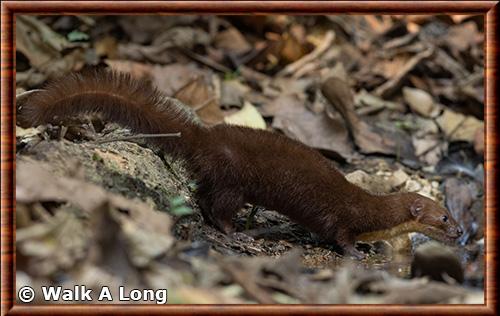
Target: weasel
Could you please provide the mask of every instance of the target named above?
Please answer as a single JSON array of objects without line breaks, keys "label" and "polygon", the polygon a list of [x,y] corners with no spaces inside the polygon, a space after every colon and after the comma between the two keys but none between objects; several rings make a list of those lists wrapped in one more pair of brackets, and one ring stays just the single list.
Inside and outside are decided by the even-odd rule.
[{"label": "weasel", "polygon": [[381,231],[390,231],[392,235],[407,232],[421,232],[437,240],[450,242],[462,235],[462,230],[450,214],[447,209],[430,199],[415,193],[398,193],[386,195],[374,195],[349,182],[331,163],[317,151],[300,142],[273,132],[223,124],[209,127],[194,119],[179,101],[165,96],[148,81],[133,79],[130,75],[103,69],[94,69],[86,72],[69,74],[48,84],[43,90],[31,93],[17,110],[18,124],[24,127],[50,123],[59,124],[65,119],[82,114],[98,113],[106,120],[117,123],[136,133],[181,133],[181,137],[169,138],[148,138],[148,140],[175,157],[184,159],[189,171],[197,182],[196,196],[204,219],[226,234],[233,232],[232,215],[247,203],[262,206],[280,212],[318,235],[328,242],[337,243],[346,255],[361,258],[365,255],[354,248],[356,239],[382,238]]}]

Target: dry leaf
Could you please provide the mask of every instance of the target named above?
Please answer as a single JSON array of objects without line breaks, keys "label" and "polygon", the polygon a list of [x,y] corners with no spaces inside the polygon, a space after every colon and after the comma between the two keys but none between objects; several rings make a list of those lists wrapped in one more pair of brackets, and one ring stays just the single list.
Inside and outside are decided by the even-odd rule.
[{"label": "dry leaf", "polygon": [[273,123],[273,127],[281,130],[290,137],[297,139],[310,146],[316,148],[337,153],[346,158],[350,158],[353,154],[353,148],[346,128],[341,119],[338,118],[334,120],[328,117],[323,113],[319,114],[315,114],[307,109],[301,100],[292,95],[278,97],[270,107],[274,108],[275,116]]},{"label": "dry leaf", "polygon": [[215,47],[223,50],[227,53],[235,54],[236,55],[240,55],[245,53],[249,51],[252,47],[238,29],[232,27],[227,30],[220,32],[216,35],[214,39],[214,43]]},{"label": "dry leaf", "polygon": [[472,143],[474,142],[475,136],[478,129],[483,131],[484,127],[484,122],[479,120],[472,116],[466,116],[448,109],[446,109],[441,116],[439,116],[436,120],[440,128],[451,141],[466,141]]},{"label": "dry leaf", "polygon": [[183,103],[189,106],[195,110],[197,114],[203,122],[209,125],[217,124],[222,122],[224,117],[217,100],[215,94],[201,75],[198,78],[194,79],[175,93],[174,97],[178,99]]},{"label": "dry leaf", "polygon": [[453,49],[457,51],[465,51],[470,47],[479,43],[482,39],[482,35],[478,32],[476,24],[472,21],[471,21],[450,28],[445,38],[446,43]]},{"label": "dry leaf", "polygon": [[[85,61],[82,49],[87,44],[79,43],[72,43],[66,40],[67,39],[55,32],[44,23],[33,16],[25,15],[18,15],[16,21],[16,50],[20,51],[29,60],[31,65],[42,72],[51,75],[58,76],[62,73],[66,73],[71,71],[80,69],[84,64]],[[64,51],[74,49],[68,52]]]},{"label": "dry leaf", "polygon": [[198,77],[203,75],[203,72],[194,64],[184,64],[177,63],[164,66],[154,66],[152,74],[154,83],[156,87],[167,95],[172,96],[189,83]]},{"label": "dry leaf", "polygon": [[250,102],[245,102],[243,108],[239,111],[224,118],[224,122],[229,124],[249,127],[257,129],[266,129],[266,123],[260,114],[254,106]]},{"label": "dry leaf", "polygon": [[354,110],[354,98],[350,88],[346,82],[335,77],[331,77],[323,82],[321,86],[322,93],[329,102],[330,108],[333,108],[341,114],[356,144],[362,153],[382,153],[396,155],[403,158],[403,161],[411,163],[415,160],[414,153],[410,140],[407,135],[398,132],[380,129],[374,125],[370,125],[359,117]]},{"label": "dry leaf", "polygon": [[434,101],[430,94],[422,90],[409,87],[403,87],[403,95],[405,102],[409,105],[412,110],[425,117],[435,117],[440,113],[440,108]]},{"label": "dry leaf", "polygon": [[240,80],[234,79],[232,80],[225,80],[221,82],[221,98],[220,102],[222,106],[236,106],[240,107],[242,104],[243,96],[251,91],[251,90],[248,86],[241,83]]},{"label": "dry leaf", "polygon": [[108,59],[104,61],[114,70],[120,72],[129,73],[132,77],[137,78],[147,78],[151,76],[154,68],[149,64],[142,63],[126,60],[116,60]]}]

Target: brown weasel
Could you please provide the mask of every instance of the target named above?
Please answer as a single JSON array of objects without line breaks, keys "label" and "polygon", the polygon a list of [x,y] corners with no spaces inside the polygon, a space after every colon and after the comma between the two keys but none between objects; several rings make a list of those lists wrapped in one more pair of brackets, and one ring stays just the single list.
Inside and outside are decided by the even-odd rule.
[{"label": "brown weasel", "polygon": [[134,80],[129,75],[101,69],[65,76],[47,85],[44,90],[31,94],[18,110],[18,123],[22,126],[35,126],[48,123],[58,124],[63,119],[85,113],[98,113],[105,119],[129,128],[136,133],[180,133],[182,137],[147,139],[173,156],[185,159],[189,170],[197,182],[197,198],[204,218],[226,233],[233,231],[232,215],[247,203],[261,206],[278,211],[317,234],[328,242],[335,242],[342,247],[345,253],[360,258],[364,255],[353,247],[357,236],[371,237],[369,233],[392,229],[398,233],[413,231],[421,232],[441,241],[453,240],[463,233],[447,209],[430,199],[415,193],[399,193],[387,195],[373,195],[352,184],[317,151],[299,142],[273,132],[229,125],[205,126],[193,119],[178,101],[165,96],[145,80]]}]

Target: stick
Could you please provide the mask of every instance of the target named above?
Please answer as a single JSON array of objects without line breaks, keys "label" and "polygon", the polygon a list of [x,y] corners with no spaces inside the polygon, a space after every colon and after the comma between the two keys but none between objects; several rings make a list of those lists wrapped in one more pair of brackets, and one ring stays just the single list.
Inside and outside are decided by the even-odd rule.
[{"label": "stick", "polygon": [[174,133],[154,134],[140,134],[128,136],[118,137],[110,139],[103,139],[95,141],[95,143],[99,144],[118,141],[124,141],[143,138],[167,137],[181,137],[181,133],[179,131],[178,133]]}]

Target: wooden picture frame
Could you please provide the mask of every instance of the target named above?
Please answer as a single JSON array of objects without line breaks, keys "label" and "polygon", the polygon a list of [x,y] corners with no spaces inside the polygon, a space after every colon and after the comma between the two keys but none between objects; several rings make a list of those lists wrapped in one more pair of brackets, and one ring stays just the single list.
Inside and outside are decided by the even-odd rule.
[{"label": "wooden picture frame", "polygon": [[[424,314],[443,315],[447,314],[480,315],[495,315],[497,288],[496,278],[497,202],[497,152],[498,140],[496,83],[497,79],[498,1],[361,1],[357,2],[345,1],[172,1],[136,1],[132,2],[102,1],[3,1],[1,5],[1,59],[2,63],[1,78],[1,314],[13,315],[30,314],[78,314],[128,314],[234,314],[336,314],[350,315],[367,314],[385,315],[408,314],[417,315]],[[434,14],[438,13],[453,14],[485,14],[485,138],[485,189],[486,193],[485,206],[486,219],[485,240],[485,305],[420,305],[416,306],[366,305],[232,305],[71,305],[23,305],[15,304],[15,129],[14,99],[15,95],[15,15],[20,14],[153,14],[157,13],[170,14],[222,14],[226,13],[237,14],[253,13],[266,14],[321,14],[332,13],[375,14]]]}]

